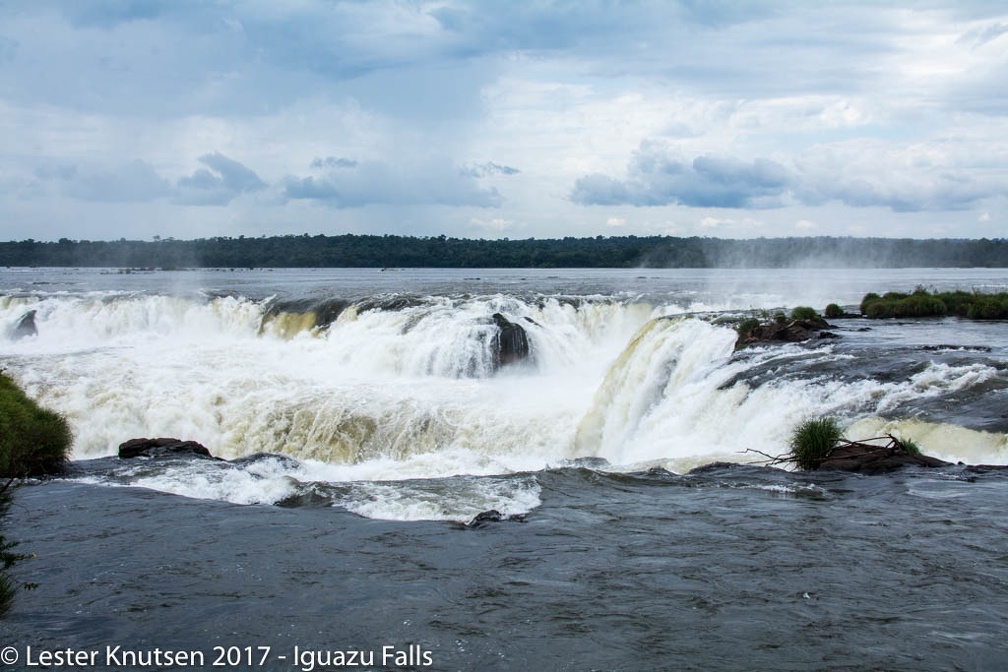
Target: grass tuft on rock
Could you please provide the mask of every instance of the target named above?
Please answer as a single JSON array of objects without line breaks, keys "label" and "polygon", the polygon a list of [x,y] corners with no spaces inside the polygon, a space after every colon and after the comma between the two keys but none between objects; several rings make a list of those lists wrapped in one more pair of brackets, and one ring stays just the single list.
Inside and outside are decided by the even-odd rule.
[{"label": "grass tuft on rock", "polygon": [[843,437],[843,433],[835,419],[827,417],[804,420],[793,431],[789,443],[791,451],[788,456],[801,470],[813,470],[819,467],[831,451]]},{"label": "grass tuft on rock", "polygon": [[42,408],[25,394],[10,377],[0,372],[0,479],[19,479],[60,473],[67,463],[72,443],[72,434],[67,420],[55,412]]}]

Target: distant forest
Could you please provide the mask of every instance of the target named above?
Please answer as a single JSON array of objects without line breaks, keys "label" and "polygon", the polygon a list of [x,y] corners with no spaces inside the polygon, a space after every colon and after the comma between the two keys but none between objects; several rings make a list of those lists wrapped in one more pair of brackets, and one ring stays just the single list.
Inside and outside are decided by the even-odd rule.
[{"label": "distant forest", "polygon": [[129,268],[254,267],[395,267],[489,268],[694,268],[889,267],[1008,267],[1008,239],[893,239],[830,237],[765,238],[738,240],[694,237],[636,236],[549,239],[495,240],[383,235],[301,235],[266,237],[219,237],[191,240],[157,239],[153,241],[97,241],[61,239],[57,242],[23,241],[0,242],[0,266],[109,267]]}]

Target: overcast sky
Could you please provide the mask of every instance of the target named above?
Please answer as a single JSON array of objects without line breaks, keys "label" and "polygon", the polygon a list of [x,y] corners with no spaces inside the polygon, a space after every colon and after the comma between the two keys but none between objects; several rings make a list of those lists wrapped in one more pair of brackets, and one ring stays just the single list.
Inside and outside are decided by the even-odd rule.
[{"label": "overcast sky", "polygon": [[200,238],[211,236],[360,233],[528,238],[633,234],[731,237],[826,235],[910,237],[1005,237],[1008,233],[1008,3],[962,0],[907,2],[787,2],[774,0],[386,2],[317,0],[0,0],[0,240]]}]

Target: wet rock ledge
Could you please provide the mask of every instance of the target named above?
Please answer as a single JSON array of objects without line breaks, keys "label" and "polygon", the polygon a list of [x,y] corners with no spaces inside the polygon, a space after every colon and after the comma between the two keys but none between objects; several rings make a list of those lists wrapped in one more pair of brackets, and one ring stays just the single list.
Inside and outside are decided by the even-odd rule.
[{"label": "wet rock ledge", "polygon": [[873,475],[888,473],[909,466],[923,467],[927,468],[952,466],[952,463],[933,457],[906,450],[894,442],[884,446],[880,446],[862,442],[850,442],[834,447],[815,470],[835,470]]},{"label": "wet rock ledge", "polygon": [[222,459],[213,456],[207,448],[198,442],[164,437],[160,438],[136,438],[121,443],[118,450],[119,459],[131,459],[139,457],[160,458],[177,456],[184,457],[194,457],[215,460]]}]

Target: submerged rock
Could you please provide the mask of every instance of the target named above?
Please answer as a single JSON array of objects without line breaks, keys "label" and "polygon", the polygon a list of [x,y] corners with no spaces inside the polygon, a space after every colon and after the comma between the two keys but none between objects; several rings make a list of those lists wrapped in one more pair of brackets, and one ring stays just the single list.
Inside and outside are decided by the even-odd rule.
[{"label": "submerged rock", "polygon": [[194,441],[185,441],[174,438],[138,438],[129,440],[120,444],[118,454],[120,459],[130,459],[138,457],[146,457],[157,458],[173,456],[193,456],[199,458],[212,459],[217,460],[205,446]]},{"label": "submerged rock", "polygon": [[510,321],[499,313],[493,313],[492,318],[499,331],[493,341],[495,368],[527,359],[530,352],[529,344],[526,331],[523,327]]},{"label": "submerged rock", "polygon": [[520,514],[506,515],[495,509],[491,509],[477,514],[473,519],[468,522],[463,524],[463,527],[470,529],[479,529],[493,523],[504,522],[524,522],[525,516]]},{"label": "submerged rock", "polygon": [[929,468],[951,466],[951,463],[932,457],[910,452],[897,445],[877,446],[866,443],[852,442],[835,447],[819,465],[818,470],[828,469],[869,474],[887,473],[908,466],[916,466]]}]

